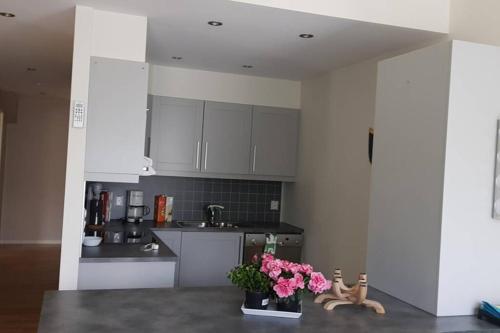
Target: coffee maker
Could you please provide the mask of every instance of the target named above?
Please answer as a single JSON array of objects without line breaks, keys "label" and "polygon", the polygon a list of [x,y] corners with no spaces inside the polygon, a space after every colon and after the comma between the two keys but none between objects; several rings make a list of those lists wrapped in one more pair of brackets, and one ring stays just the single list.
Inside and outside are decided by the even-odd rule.
[{"label": "coffee maker", "polygon": [[126,218],[128,222],[143,222],[143,217],[148,214],[149,214],[150,210],[148,206],[144,205],[143,195],[143,191],[139,190],[129,190],[127,194],[127,213]]}]

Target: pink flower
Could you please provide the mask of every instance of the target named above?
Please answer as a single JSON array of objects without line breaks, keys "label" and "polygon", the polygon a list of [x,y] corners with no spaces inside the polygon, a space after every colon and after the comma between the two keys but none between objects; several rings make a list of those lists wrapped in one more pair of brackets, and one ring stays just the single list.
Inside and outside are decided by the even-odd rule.
[{"label": "pink flower", "polygon": [[283,267],[283,262],[279,259],[275,259],[273,260],[269,260],[263,261],[261,268],[261,271],[269,276],[271,279],[276,280],[278,279],[279,275],[281,275]]},{"label": "pink flower", "polygon": [[299,273],[301,269],[301,265],[296,263],[291,262],[287,262],[285,263],[284,264],[284,270],[293,274]]},{"label": "pink flower", "polygon": [[264,261],[274,260],[274,259],[273,255],[268,253],[264,253],[264,255],[263,253],[261,257],[263,262]]},{"label": "pink flower", "polygon": [[301,272],[309,276],[313,271],[313,267],[311,265],[307,264],[303,264],[301,265],[300,266],[300,272]]},{"label": "pink flower", "polygon": [[273,289],[276,293],[279,298],[285,298],[293,295],[294,294],[294,290],[292,287],[289,279],[279,278],[277,283],[274,285]]},{"label": "pink flower", "polygon": [[310,276],[310,280],[308,286],[309,290],[316,294],[320,293],[327,290],[331,288],[331,281],[327,280],[326,279],[321,272],[312,272]]},{"label": "pink flower", "polygon": [[257,254],[254,254],[251,260],[254,264],[258,262],[258,258]]},{"label": "pink flower", "polygon": [[274,258],[271,254],[265,253],[260,257],[262,258],[261,267],[260,271],[268,275],[269,271],[267,267],[269,262],[273,261],[274,259]]},{"label": "pink flower", "polygon": [[295,290],[301,288],[299,289],[304,289],[304,279],[302,274],[298,273],[296,273],[293,278],[290,278],[289,281],[289,286]]}]

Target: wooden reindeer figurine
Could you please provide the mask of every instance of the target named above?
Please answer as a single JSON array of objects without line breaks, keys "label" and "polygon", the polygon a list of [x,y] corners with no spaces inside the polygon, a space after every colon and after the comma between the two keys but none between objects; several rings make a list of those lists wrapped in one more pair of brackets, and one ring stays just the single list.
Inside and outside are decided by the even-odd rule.
[{"label": "wooden reindeer figurine", "polygon": [[342,274],[340,269],[335,269],[331,293],[323,294],[316,297],[315,303],[322,303],[326,301],[323,307],[327,310],[333,310],[336,306],[350,304],[362,305],[374,309],[377,314],[385,314],[385,309],[379,302],[366,299],[367,293],[367,276],[365,273],[361,273],[357,284],[350,288],[345,285],[342,278]]},{"label": "wooden reindeer figurine", "polygon": [[316,297],[314,301],[316,303],[322,303],[329,299],[347,299],[348,294],[343,294],[344,292],[347,293],[352,291],[352,288],[347,287],[343,282],[342,273],[340,269],[336,268],[334,271],[332,289],[332,293],[328,293],[322,294]]}]

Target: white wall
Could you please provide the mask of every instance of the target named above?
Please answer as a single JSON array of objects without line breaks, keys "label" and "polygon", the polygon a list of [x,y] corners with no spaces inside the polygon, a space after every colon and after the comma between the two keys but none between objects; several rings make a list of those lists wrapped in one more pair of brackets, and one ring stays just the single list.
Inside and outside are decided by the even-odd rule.
[{"label": "white wall", "polygon": [[[137,61],[145,61],[145,47],[147,19],[143,17],[100,11],[84,6],[76,6],[72,77],[71,88],[71,101],[77,100],[87,102],[88,95],[90,56],[112,57]],[[78,267],[81,248],[81,239],[83,215],[84,189],[84,168],[86,133],[85,129],[71,128],[71,116],[68,134],[68,141],[65,190],[60,272],[59,289],[77,289]]]},{"label": "white wall", "polygon": [[91,38],[92,48],[91,54],[95,56],[145,62],[147,31],[147,18],[142,16],[127,15],[106,11],[94,10],[92,20],[92,29],[93,33]]},{"label": "white wall", "polygon": [[149,93],[155,95],[223,102],[293,108],[300,108],[300,82],[287,80],[233,74],[154,65],[150,68],[150,80]]},{"label": "white wall", "polygon": [[63,197],[65,173],[65,167],[68,121],[67,109],[70,101],[56,98],[42,97],[20,96],[18,105],[17,122],[7,124],[3,196],[0,232],[0,243],[59,243],[61,239]]},{"label": "white wall", "polygon": [[[296,0],[236,0],[242,2],[291,10],[363,21],[404,27],[425,30],[447,33],[449,29],[449,10],[450,0],[340,0],[316,0],[312,1]],[[474,2],[483,0],[459,0],[464,1]],[[491,0],[488,2],[493,2],[496,0]]]},{"label": "white wall", "polygon": [[500,77],[500,48],[461,42],[454,42],[453,51],[447,136],[446,163],[444,181],[444,191],[441,254],[438,315],[462,315],[473,314],[480,300],[488,300],[496,304],[500,304],[500,288],[497,282],[500,275],[500,265],[498,261],[498,248],[500,232],[500,222],[491,217],[492,205],[497,121],[500,117],[500,100],[498,92],[498,81]]},{"label": "white wall", "polygon": [[374,109],[376,77],[376,61],[374,60],[341,69],[313,79],[303,81],[298,170],[296,183],[286,185],[285,200],[285,221],[301,226],[305,229],[305,243],[304,252],[305,260],[323,272],[331,274],[335,267],[341,267],[347,280],[354,281],[360,272],[365,270],[366,243],[368,215],[368,199],[370,179],[370,164],[368,158],[368,130],[372,125]]},{"label": "white wall", "polygon": [[367,271],[371,285],[431,313],[436,313],[439,259],[444,160],[450,57],[450,43],[444,43],[380,62],[378,70],[374,149],[369,217]]},{"label": "white wall", "polygon": [[450,32],[451,38],[494,45],[500,45],[500,22],[499,18],[500,8],[500,1],[496,0],[451,0],[450,5]]}]

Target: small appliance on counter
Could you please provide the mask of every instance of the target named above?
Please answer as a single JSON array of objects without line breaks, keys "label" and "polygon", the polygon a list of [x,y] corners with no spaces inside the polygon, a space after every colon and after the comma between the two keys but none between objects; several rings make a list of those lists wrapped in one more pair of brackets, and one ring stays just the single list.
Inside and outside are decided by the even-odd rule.
[{"label": "small appliance on counter", "polygon": [[111,244],[120,244],[124,243],[124,231],[122,230],[105,230],[104,233],[104,243]]},{"label": "small appliance on counter", "polygon": [[206,218],[209,224],[213,226],[219,226],[219,222],[220,224],[222,220],[223,209],[224,211],[224,206],[216,204],[210,204],[206,206],[205,207]]},{"label": "small appliance on counter", "polygon": [[130,244],[134,244],[141,243],[144,235],[144,232],[142,228],[136,225],[133,225],[126,227],[126,243]]},{"label": "small appliance on counter", "polygon": [[148,214],[149,214],[150,210],[148,206],[144,205],[144,201],[143,196],[144,196],[143,191],[139,190],[129,190],[127,194],[127,211],[126,220],[129,222],[143,222],[143,217]]}]

